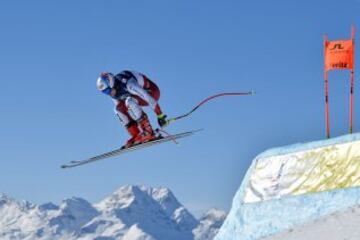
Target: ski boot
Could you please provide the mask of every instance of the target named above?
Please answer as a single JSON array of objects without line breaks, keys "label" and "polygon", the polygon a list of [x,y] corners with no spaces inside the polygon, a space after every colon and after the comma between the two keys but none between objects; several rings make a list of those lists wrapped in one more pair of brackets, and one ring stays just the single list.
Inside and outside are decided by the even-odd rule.
[{"label": "ski boot", "polygon": [[127,130],[131,137],[127,142],[122,148],[127,148],[134,145],[138,144],[137,137],[139,136],[140,132],[137,122],[133,121],[134,122],[131,122],[126,126]]},{"label": "ski boot", "polygon": [[138,124],[142,131],[136,138],[136,142],[143,143],[157,139],[157,137],[153,129],[152,128],[148,118],[146,114],[144,112],[143,115],[139,121],[138,119]]}]

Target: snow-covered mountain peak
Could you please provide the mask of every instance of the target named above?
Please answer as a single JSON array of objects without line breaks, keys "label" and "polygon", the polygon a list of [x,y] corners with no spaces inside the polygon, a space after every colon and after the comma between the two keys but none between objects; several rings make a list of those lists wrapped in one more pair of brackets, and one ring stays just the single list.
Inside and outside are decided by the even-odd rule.
[{"label": "snow-covered mountain peak", "polygon": [[59,210],[59,206],[58,206],[51,202],[47,202],[49,203],[45,203],[38,206],[38,208],[42,211],[48,211],[55,210]]},{"label": "snow-covered mountain peak", "polygon": [[150,188],[147,190],[152,198],[160,204],[163,208],[168,210],[168,211],[172,212],[176,209],[180,207],[181,205],[176,198],[172,192],[167,188],[162,187],[160,188]]},{"label": "snow-covered mountain peak", "polygon": [[8,197],[7,196],[5,193],[1,192],[0,193],[0,199]]},{"label": "snow-covered mountain peak", "polygon": [[220,222],[222,223],[225,219],[227,215],[224,211],[216,209],[217,208],[213,208],[209,210],[201,217],[200,221],[207,221],[216,222]]},{"label": "snow-covered mountain peak", "polygon": [[4,193],[0,193],[0,208],[1,206],[1,205],[5,204],[9,202],[14,201],[12,199],[5,194]]},{"label": "snow-covered mountain peak", "polygon": [[[122,187],[96,205],[92,205],[84,199],[75,197],[63,200],[59,206],[52,203],[48,203],[36,206],[26,202],[18,202],[4,194],[0,194],[0,239],[8,239],[19,240],[24,239],[59,240],[88,240],[92,239],[147,240],[165,239],[182,240],[210,240],[209,236],[213,236],[217,229],[207,228],[208,224],[204,227],[176,198],[170,190],[164,187],[156,188],[129,185]],[[207,234],[208,229],[211,233]]]},{"label": "snow-covered mountain peak", "polygon": [[214,237],[217,233],[219,228],[220,228],[226,217],[226,213],[223,211],[213,208],[208,211],[201,217],[199,225],[193,231],[193,232],[196,237],[197,235],[196,240],[202,240],[213,239]]},{"label": "snow-covered mountain peak", "polygon": [[20,211],[25,211],[29,209],[34,208],[35,205],[34,205],[27,201],[17,201],[14,199],[3,193],[0,193],[0,208],[5,206],[6,205],[7,207],[12,206],[12,208],[16,208]]},{"label": "snow-covered mountain peak", "polygon": [[[140,209],[144,209],[163,214],[164,217],[176,222],[181,229],[186,230],[194,228],[199,223],[186,208],[181,205],[170,189],[163,187],[156,188],[150,187],[146,187],[142,185],[129,185],[120,188],[109,197],[97,204],[97,208],[102,211],[109,212],[116,212],[117,215],[124,215],[124,212],[137,212]],[[126,211],[122,210],[127,209]]]},{"label": "snow-covered mountain peak", "polygon": [[[140,185],[130,185],[122,187],[116,191],[110,196],[99,203],[96,206],[99,211],[105,212],[109,219],[121,219],[121,222],[127,225],[131,225],[136,223],[136,219],[142,218],[143,219],[138,226],[144,230],[157,236],[159,233],[149,228],[155,221],[159,229],[164,229],[160,232],[178,232],[174,235],[186,235],[189,239],[191,232],[191,230],[196,227],[199,223],[186,208],[182,206],[171,191],[167,188],[162,187],[158,188],[147,187]],[[98,225],[99,219],[91,226]]]},{"label": "snow-covered mountain peak", "polygon": [[143,187],[137,186],[128,185],[120,188],[108,197],[101,201],[100,203],[96,204],[96,206],[99,210],[104,211],[123,208],[127,207],[131,205],[135,199],[139,200],[144,198],[144,194],[142,188]]},{"label": "snow-covered mountain peak", "polygon": [[66,199],[62,201],[60,205],[60,209],[64,210],[68,210],[82,208],[92,208],[92,206],[89,202],[84,199],[80,198],[72,197],[73,198]]},{"label": "snow-covered mountain peak", "polygon": [[56,226],[56,232],[59,233],[62,231],[72,231],[78,229],[85,224],[90,221],[100,213],[89,203],[85,200],[81,198],[77,198],[73,197],[73,198],[63,200],[58,209],[55,213],[50,214],[49,219],[49,226]]},{"label": "snow-covered mountain peak", "polygon": [[111,209],[116,209],[129,207],[131,204],[142,205],[147,204],[150,202],[154,201],[162,207],[165,211],[172,212],[181,206],[181,205],[173,194],[169,189],[165,188],[156,188],[146,187],[142,185],[129,185],[120,188],[111,195],[100,202],[96,205],[98,209],[102,210]]},{"label": "snow-covered mountain peak", "polygon": [[164,187],[161,187],[157,188],[150,188],[148,189],[150,193],[153,197],[159,201],[163,201],[169,199],[176,200],[175,196],[173,194],[170,190],[170,189]]}]

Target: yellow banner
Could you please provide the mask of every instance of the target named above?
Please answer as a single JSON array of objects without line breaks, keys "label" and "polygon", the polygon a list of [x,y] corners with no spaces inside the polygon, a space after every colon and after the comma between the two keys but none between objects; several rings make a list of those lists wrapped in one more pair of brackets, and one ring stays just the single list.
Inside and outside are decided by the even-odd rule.
[{"label": "yellow banner", "polygon": [[261,201],[295,195],[333,190],[341,188],[356,187],[360,187],[360,141],[345,143],[303,151],[258,159],[251,174],[247,188],[245,190],[244,202],[248,203]]}]

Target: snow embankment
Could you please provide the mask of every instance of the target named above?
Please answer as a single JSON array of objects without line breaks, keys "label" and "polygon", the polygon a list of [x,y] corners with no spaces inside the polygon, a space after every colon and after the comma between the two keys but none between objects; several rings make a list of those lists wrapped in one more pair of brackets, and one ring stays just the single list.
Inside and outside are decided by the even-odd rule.
[{"label": "snow embankment", "polygon": [[360,204],[360,134],[353,134],[327,140],[292,145],[268,150],[255,158],[233,200],[232,208],[214,240],[257,240],[295,228],[300,225],[315,221],[336,212],[341,212]]}]

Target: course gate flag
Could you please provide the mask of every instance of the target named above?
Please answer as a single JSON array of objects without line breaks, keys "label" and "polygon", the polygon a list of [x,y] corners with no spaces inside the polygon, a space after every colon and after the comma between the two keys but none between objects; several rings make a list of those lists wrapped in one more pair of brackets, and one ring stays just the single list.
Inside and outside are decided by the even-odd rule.
[{"label": "course gate flag", "polygon": [[348,69],[353,70],[354,46],[352,38],[351,40],[330,41],[326,41],[325,46],[325,70],[327,71],[333,69]]},{"label": "course gate flag", "polygon": [[350,99],[349,122],[349,133],[352,133],[353,129],[353,103],[354,81],[354,56],[355,40],[354,42],[355,29],[352,25],[351,34],[351,39],[345,40],[328,41],[327,36],[324,37],[324,65],[325,97],[325,108],[326,128],[326,132],[327,138],[330,138],[330,131],[329,108],[329,98],[328,75],[328,70],[339,70],[346,69],[350,70]]}]

